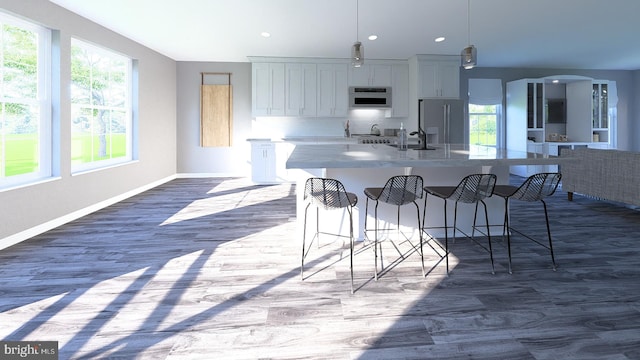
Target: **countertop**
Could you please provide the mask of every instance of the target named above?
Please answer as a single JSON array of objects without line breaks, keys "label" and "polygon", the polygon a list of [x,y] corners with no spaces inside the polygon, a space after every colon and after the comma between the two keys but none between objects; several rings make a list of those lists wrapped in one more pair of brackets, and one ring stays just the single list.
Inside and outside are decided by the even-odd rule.
[{"label": "countertop", "polygon": [[377,144],[304,144],[296,146],[286,163],[286,168],[291,169],[353,168],[392,167],[438,167],[461,166],[500,166],[523,165],[556,165],[570,160],[558,157],[482,146],[473,146],[456,144],[434,145],[435,150],[415,150],[399,151],[395,148],[387,145]]},{"label": "countertop", "polygon": [[358,142],[358,138],[356,137],[330,136],[286,136],[288,137],[276,138],[251,138],[245,139],[249,142],[266,142],[279,143],[308,144],[354,144]]}]

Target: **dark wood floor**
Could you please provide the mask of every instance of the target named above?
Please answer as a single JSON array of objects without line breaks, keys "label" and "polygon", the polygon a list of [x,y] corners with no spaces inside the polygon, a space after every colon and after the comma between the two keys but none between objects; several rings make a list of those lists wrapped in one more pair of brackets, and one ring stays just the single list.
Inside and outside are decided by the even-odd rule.
[{"label": "dark wood floor", "polygon": [[[311,251],[307,279],[299,280],[300,238],[296,236],[294,186],[254,186],[244,179],[178,179],[0,252],[0,338],[7,340],[59,340],[60,359],[100,358],[145,359],[640,359],[640,211],[576,196],[572,203],[561,192],[549,200],[558,269],[552,272],[547,250],[519,237],[514,238],[514,275],[508,275],[505,241],[495,238],[496,275],[491,274],[488,254],[470,240],[458,239],[452,247],[451,274],[447,277],[441,263],[426,278],[422,278],[417,254],[411,255],[374,282],[372,250],[360,248],[356,258],[356,294],[350,295],[347,250],[340,241],[328,241]],[[544,221],[540,206],[514,204],[512,217],[516,227],[543,234]],[[427,267],[435,266],[437,258],[427,251]],[[395,251],[385,248],[388,263],[393,261]],[[361,189],[350,189],[364,199]]]}]

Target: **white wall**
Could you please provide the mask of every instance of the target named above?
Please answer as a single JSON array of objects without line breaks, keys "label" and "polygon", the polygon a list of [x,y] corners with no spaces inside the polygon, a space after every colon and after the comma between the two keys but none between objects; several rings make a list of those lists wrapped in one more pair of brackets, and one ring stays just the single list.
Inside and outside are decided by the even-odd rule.
[{"label": "white wall", "polygon": [[[78,216],[88,210],[131,194],[175,176],[176,170],[176,62],[66,10],[46,0],[30,0],[26,1],[0,0],[0,8],[18,16],[29,19],[60,32],[60,43],[61,61],[60,68],[52,70],[60,72],[61,85],[52,91],[60,93],[61,103],[53,105],[60,117],[60,132],[59,137],[61,153],[59,177],[48,182],[0,192],[0,248],[25,239],[54,225]],[[137,60],[139,71],[138,125],[139,143],[138,150],[139,160],[129,164],[75,176],[70,175],[70,140],[71,136],[69,95],[70,79],[70,40],[72,36],[112,49]]]},{"label": "white wall", "polygon": [[[251,118],[251,63],[181,62],[177,62],[177,171],[179,175],[198,176],[250,176],[250,144],[246,140],[250,138],[276,138],[288,136],[344,136],[344,124],[349,118],[352,133],[369,133],[370,127],[376,122],[380,128],[398,128],[402,119],[389,119],[384,117],[384,112],[377,110],[358,110],[349,112],[349,116],[342,118],[315,118],[277,117]],[[200,92],[201,76],[202,72],[230,72],[233,89],[233,147],[203,147],[199,146],[200,132]]]},{"label": "white wall", "polygon": [[[189,174],[193,176],[250,176],[250,145],[246,140],[251,134],[251,63],[182,62],[177,62],[177,69],[177,173],[182,174]],[[233,93],[233,135],[231,147],[200,147],[200,89],[202,72],[225,72],[232,73],[231,78]]]}]

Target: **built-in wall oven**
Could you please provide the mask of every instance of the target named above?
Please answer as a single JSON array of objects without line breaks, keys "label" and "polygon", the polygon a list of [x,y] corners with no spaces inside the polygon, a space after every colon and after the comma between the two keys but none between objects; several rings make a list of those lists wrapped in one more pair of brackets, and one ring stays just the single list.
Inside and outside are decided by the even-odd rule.
[{"label": "built-in wall oven", "polygon": [[392,91],[391,87],[363,87],[353,86],[349,88],[349,104],[350,108],[392,108]]}]

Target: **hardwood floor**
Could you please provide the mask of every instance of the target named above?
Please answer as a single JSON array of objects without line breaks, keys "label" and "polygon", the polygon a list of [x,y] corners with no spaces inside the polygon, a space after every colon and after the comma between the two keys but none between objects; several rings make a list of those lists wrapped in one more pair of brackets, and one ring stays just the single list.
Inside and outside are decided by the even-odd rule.
[{"label": "hardwood floor", "polygon": [[[348,246],[340,240],[327,239],[310,251],[304,282],[300,278],[300,239],[296,231],[294,185],[253,186],[245,179],[178,179],[0,252],[0,339],[9,340],[59,341],[60,359],[448,359],[640,359],[640,211],[578,196],[570,203],[561,191],[548,201],[558,270],[554,273],[547,250],[518,236],[513,237],[513,275],[508,275],[505,241],[494,236],[496,274],[492,276],[488,254],[473,242],[459,237],[452,246],[451,273],[447,278],[443,265],[432,251],[425,251],[427,267],[433,270],[423,279],[416,252],[394,263],[397,253],[390,247],[383,250],[388,265],[393,265],[377,282],[373,281],[373,250],[359,247],[355,260],[356,294],[349,294]],[[544,220],[541,204],[512,204],[512,224],[523,231],[544,234]],[[363,201],[362,189],[347,189],[356,193]]]}]

